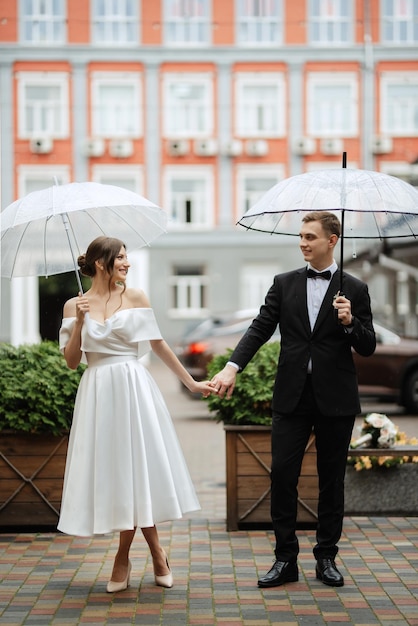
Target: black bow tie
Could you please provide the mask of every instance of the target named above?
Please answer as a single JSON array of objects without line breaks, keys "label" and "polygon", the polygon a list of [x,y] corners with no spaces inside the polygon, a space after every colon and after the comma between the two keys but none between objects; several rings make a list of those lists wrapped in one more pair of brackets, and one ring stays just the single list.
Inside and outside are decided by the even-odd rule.
[{"label": "black bow tie", "polygon": [[328,270],[321,272],[317,272],[310,268],[307,271],[307,277],[310,278],[315,278],[313,279],[320,278],[326,280],[330,280],[331,278],[331,272],[332,271]]}]

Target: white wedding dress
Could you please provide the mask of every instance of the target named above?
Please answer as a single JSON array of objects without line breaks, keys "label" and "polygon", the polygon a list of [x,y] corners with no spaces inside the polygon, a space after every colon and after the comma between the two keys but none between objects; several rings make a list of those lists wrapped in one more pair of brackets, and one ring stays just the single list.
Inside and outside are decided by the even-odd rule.
[{"label": "white wedding dress", "polygon": [[[82,330],[82,343],[83,359],[88,365],[81,379],[76,398],[67,456],[61,510],[58,529],[67,534],[85,536],[150,526],[160,522],[181,518],[183,514],[200,508],[198,501],[171,418],[159,388],[146,368],[138,359],[150,350],[149,340],[162,338],[152,308],[135,308],[116,312],[110,319],[111,333],[105,338],[94,338],[87,333],[85,323]],[[70,337],[76,318],[64,318],[60,331],[60,348],[64,348]],[[103,325],[90,319],[96,334]]]}]

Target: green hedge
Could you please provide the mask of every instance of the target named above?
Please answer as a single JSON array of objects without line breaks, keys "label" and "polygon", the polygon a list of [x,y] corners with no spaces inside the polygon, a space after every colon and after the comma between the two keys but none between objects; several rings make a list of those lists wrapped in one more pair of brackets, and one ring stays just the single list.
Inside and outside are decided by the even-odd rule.
[{"label": "green hedge", "polygon": [[[280,348],[280,342],[272,342],[263,345],[242,372],[237,375],[237,382],[232,397],[228,400],[224,396],[223,400],[214,394],[205,399],[208,403],[208,407],[218,421],[222,421],[227,424],[235,424],[244,425],[248,424],[271,425],[271,403]],[[215,356],[209,364],[208,369],[208,378],[210,379],[225,366],[233,350],[229,349],[223,354]]]},{"label": "green hedge", "polygon": [[59,349],[57,342],[45,341],[39,344],[15,346],[4,343],[0,344],[0,431],[9,430],[37,433],[43,432],[56,435],[68,430],[71,424],[75,396],[84,366],[79,366],[77,370],[69,369]]}]

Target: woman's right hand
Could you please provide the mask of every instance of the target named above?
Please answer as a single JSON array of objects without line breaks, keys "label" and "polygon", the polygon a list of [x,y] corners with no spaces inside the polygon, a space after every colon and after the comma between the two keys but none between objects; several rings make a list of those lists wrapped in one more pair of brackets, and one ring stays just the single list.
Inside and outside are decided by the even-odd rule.
[{"label": "woman's right hand", "polygon": [[79,293],[76,303],[76,313],[77,321],[82,322],[84,321],[84,318],[85,314],[89,312],[89,302],[87,298],[83,295]]}]

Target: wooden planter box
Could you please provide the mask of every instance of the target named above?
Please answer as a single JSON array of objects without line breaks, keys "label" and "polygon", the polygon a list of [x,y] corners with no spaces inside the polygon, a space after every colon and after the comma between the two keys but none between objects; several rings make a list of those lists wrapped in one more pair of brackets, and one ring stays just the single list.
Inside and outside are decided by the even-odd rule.
[{"label": "wooden planter box", "polygon": [[[271,426],[245,426],[225,425],[226,441],[227,526],[228,532],[248,528],[271,528],[270,500],[271,434]],[[312,435],[307,446],[303,462],[298,488],[299,493],[297,522],[299,526],[310,526],[317,524],[318,482],[316,464],[316,454],[315,439]]]},{"label": "wooden planter box", "polygon": [[55,528],[58,522],[68,441],[68,434],[58,437],[46,434],[0,433],[0,529],[6,530],[12,527]]}]

